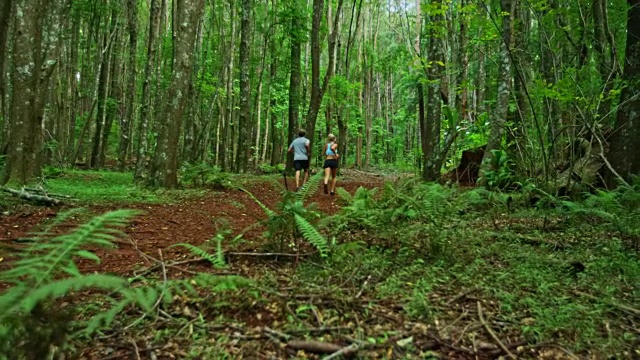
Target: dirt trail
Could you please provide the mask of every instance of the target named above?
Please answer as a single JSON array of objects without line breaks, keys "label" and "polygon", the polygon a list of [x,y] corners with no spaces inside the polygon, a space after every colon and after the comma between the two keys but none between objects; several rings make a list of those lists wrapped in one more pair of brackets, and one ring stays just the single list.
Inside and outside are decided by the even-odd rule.
[{"label": "dirt trail", "polygon": [[[165,260],[180,260],[189,256],[187,250],[178,247],[170,248],[173,244],[186,243],[198,246],[215,236],[221,219],[225,219],[234,234],[245,233],[241,251],[254,251],[260,248],[262,235],[264,228],[255,224],[266,217],[261,208],[244,192],[237,190],[227,190],[220,192],[208,192],[204,197],[191,199],[175,204],[137,204],[125,207],[143,211],[143,214],[135,218],[125,231],[131,238],[119,242],[117,248],[108,250],[96,249],[95,252],[102,260],[100,264],[80,260],[79,265],[83,272],[93,272],[130,274],[135,270],[153,265],[153,260],[145,257],[142,253],[158,258],[160,249]],[[56,216],[56,210],[26,206],[21,210],[9,216],[0,216],[0,244],[9,247],[19,246],[14,240],[26,237],[38,223]],[[268,207],[273,207],[279,200],[284,189],[284,181],[280,180],[255,180],[245,187]],[[380,186],[384,180],[380,177],[370,176],[360,173],[342,178],[338,185],[353,193],[360,186],[369,188]],[[317,203],[321,212],[328,215],[336,213],[339,209],[337,198],[323,194],[321,188],[310,200]],[[96,213],[103,213],[117,206],[97,206],[89,208]],[[293,179],[289,178],[289,188],[293,187]]]}]

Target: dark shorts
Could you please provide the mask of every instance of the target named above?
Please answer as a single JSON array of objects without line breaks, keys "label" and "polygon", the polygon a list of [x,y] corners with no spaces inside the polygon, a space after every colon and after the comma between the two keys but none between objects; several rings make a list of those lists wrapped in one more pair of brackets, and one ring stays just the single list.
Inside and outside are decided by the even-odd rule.
[{"label": "dark shorts", "polygon": [[323,168],[327,168],[336,169],[339,167],[338,160],[336,159],[329,159],[325,160]]},{"label": "dark shorts", "polygon": [[309,167],[309,160],[294,160],[293,164],[296,171],[305,170],[307,170]]}]

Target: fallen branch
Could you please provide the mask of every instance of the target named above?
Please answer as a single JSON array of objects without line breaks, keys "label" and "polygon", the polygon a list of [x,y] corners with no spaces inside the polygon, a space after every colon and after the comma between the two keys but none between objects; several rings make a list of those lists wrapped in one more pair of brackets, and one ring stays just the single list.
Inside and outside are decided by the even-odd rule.
[{"label": "fallen branch", "polygon": [[340,346],[332,343],[330,343],[315,341],[292,340],[287,343],[287,347],[296,350],[301,350],[312,353],[317,354],[332,354],[338,352],[344,348]]},{"label": "fallen branch", "polygon": [[260,253],[238,252],[228,252],[224,255],[231,256],[246,256],[269,257],[290,257],[294,258],[299,257],[305,257],[317,254],[315,253],[300,254],[280,253]]},{"label": "fallen branch", "polygon": [[326,357],[322,360],[331,360],[343,355],[349,355],[356,352],[359,348],[360,345],[357,343],[355,343],[348,346],[341,349],[341,350],[337,351]]},{"label": "fallen branch", "polygon": [[6,187],[0,187],[0,190],[11,194],[17,197],[25,200],[34,202],[42,204],[48,206],[57,206],[62,204],[62,201],[48,196],[40,195],[29,193],[22,189],[21,191],[13,189]]},{"label": "fallen branch", "polygon": [[578,295],[586,297],[595,301],[598,301],[617,308],[619,309],[640,317],[640,310],[631,307],[626,305],[617,303],[612,301],[601,298],[599,298],[590,294],[575,290],[574,293]]},{"label": "fallen branch", "polygon": [[361,296],[364,290],[368,284],[369,280],[371,279],[371,275],[368,275],[361,288],[357,295],[354,297],[357,299]]},{"label": "fallen branch", "polygon": [[493,330],[490,327],[485,320],[483,316],[482,309],[480,302],[478,300],[477,304],[478,312],[479,319],[491,336],[508,356],[513,359],[516,359],[516,356],[512,353],[510,351],[505,345],[497,336]]},{"label": "fallen branch", "polygon": [[43,195],[51,197],[56,197],[69,199],[73,198],[71,196],[67,195],[52,193],[47,192],[45,189],[41,188],[26,188],[25,186],[24,190],[30,192],[43,194]]},{"label": "fallen branch", "polygon": [[461,293],[456,296],[448,301],[447,301],[445,305],[449,306],[461,299],[476,291],[480,290],[479,288],[475,287]]},{"label": "fallen branch", "polygon": [[347,326],[337,326],[333,327],[329,327],[311,328],[297,329],[293,330],[289,330],[288,333],[297,334],[313,333],[314,334],[327,333],[344,331],[348,330],[352,330],[352,328]]}]

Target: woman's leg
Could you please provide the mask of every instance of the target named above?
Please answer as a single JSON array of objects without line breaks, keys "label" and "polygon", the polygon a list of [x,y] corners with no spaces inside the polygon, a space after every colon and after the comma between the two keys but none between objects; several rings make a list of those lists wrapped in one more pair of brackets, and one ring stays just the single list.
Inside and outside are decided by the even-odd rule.
[{"label": "woman's leg", "polygon": [[337,180],[337,168],[333,168],[332,170],[331,168],[332,183],[331,192],[334,193],[335,191],[336,184]]},{"label": "woman's leg", "polygon": [[327,167],[323,170],[325,171],[324,182],[324,193],[327,194],[328,192],[328,183],[331,170],[329,167]]}]

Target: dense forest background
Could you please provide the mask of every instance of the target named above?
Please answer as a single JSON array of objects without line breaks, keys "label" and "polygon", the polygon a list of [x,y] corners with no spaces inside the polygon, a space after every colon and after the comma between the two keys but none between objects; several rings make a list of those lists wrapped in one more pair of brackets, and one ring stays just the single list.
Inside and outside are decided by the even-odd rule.
[{"label": "dense forest background", "polygon": [[640,173],[640,98],[640,2],[636,0],[522,1],[507,0],[493,1],[315,0],[311,1],[113,0],[4,0],[0,11],[0,121],[5,167],[2,182],[26,183],[41,175],[43,166],[116,167],[121,170],[135,169],[135,180],[165,187],[177,187],[181,170],[206,164],[228,172],[266,171],[284,162],[286,146],[301,126],[307,130],[315,151],[329,132],[338,135],[343,167],[392,167],[403,170],[419,170],[425,180],[434,180],[457,166],[463,150],[480,149],[485,154],[480,182],[497,186],[513,178],[533,178],[544,182],[616,184]]}]

